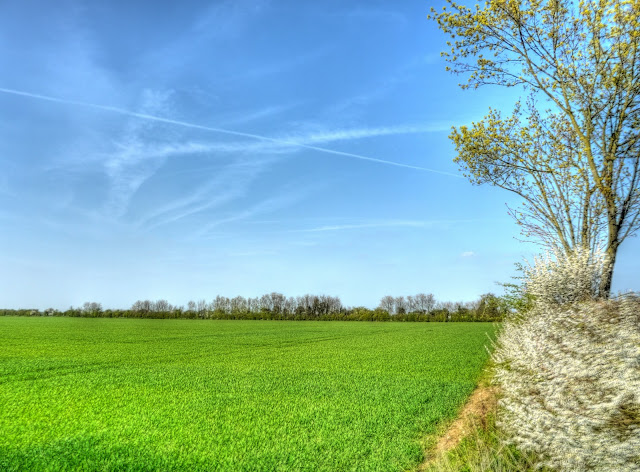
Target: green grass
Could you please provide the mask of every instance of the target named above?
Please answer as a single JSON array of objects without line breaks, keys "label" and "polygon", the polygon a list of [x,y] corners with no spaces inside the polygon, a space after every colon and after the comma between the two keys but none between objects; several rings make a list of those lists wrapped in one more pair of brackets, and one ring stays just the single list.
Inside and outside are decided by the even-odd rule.
[{"label": "green grass", "polygon": [[485,323],[372,323],[150,320],[0,317],[0,470],[217,470],[402,471],[414,467],[422,460],[421,437],[437,430],[437,424],[452,417],[473,389],[488,356],[484,347],[495,326]]},{"label": "green grass", "polygon": [[[523,452],[513,445],[509,444],[509,436],[499,429],[496,423],[498,409],[496,405],[483,418],[475,418],[471,421],[469,433],[456,447],[436,457],[432,457],[427,467],[423,468],[420,472],[555,472],[551,468],[539,466],[540,460],[534,452]],[[495,366],[490,360],[479,379],[479,388],[496,387],[494,376]],[[438,437],[429,437],[426,441],[434,446]],[[499,400],[500,396],[499,390],[496,394]]]},{"label": "green grass", "polygon": [[515,447],[506,443],[506,436],[497,429],[495,422],[495,415],[490,415],[487,419],[487,424],[485,428],[478,424],[473,429],[468,437],[464,438],[457,447],[435,460],[429,467],[425,468],[423,472],[554,472],[550,469],[536,466],[535,454],[529,453],[523,453]]}]

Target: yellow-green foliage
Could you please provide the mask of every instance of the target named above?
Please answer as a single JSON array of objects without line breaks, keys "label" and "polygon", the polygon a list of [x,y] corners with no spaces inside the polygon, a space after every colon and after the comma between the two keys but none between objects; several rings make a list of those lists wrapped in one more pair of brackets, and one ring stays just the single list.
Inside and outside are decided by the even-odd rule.
[{"label": "yellow-green foliage", "polygon": [[456,324],[220,321],[96,319],[1,317],[0,328],[0,470],[183,470],[266,471],[321,470],[393,471],[410,469],[422,460],[420,437],[435,430],[437,422],[452,417],[473,389],[488,355],[484,347],[495,327],[487,323],[460,323]]},{"label": "yellow-green foliage", "polygon": [[601,282],[602,291],[609,294],[617,251],[621,243],[640,228],[640,141],[638,132],[640,118],[640,0],[490,0],[469,6],[450,0],[442,11],[432,10],[432,17],[451,40],[443,54],[454,72],[466,75],[467,81],[463,88],[485,85],[518,86],[530,94],[525,109],[518,102],[512,116],[504,118],[494,109],[482,121],[455,129],[451,136],[458,151],[457,162],[473,182],[498,186],[522,196],[523,205],[511,210],[525,234],[550,247],[561,247],[568,255],[575,247],[604,245],[608,263]]}]

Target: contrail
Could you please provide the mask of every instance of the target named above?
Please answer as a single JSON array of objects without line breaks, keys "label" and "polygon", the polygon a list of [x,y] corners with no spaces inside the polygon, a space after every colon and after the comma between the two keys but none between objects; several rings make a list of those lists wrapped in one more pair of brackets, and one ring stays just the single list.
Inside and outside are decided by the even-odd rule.
[{"label": "contrail", "polygon": [[214,132],[229,135],[243,137],[288,146],[292,146],[315,151],[342,156],[399,167],[440,174],[458,178],[463,178],[456,174],[429,168],[400,163],[398,162],[375,158],[352,153],[334,150],[322,147],[310,145],[284,139],[273,138],[261,135],[226,129],[207,126],[132,111],[116,107],[60,98],[0,87],[0,92],[15,95],[58,103],[92,108],[107,111],[137,118],[180,126],[190,128]]}]

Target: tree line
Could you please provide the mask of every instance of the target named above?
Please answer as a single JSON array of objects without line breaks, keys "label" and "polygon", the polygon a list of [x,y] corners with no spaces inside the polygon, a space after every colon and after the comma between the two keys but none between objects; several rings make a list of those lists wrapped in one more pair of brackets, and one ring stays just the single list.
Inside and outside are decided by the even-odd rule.
[{"label": "tree line", "polygon": [[50,308],[42,311],[35,309],[0,309],[0,315],[9,316],[57,316],[103,318],[205,319],[250,320],[389,321],[431,322],[464,321],[501,321],[504,315],[509,309],[506,299],[489,293],[472,302],[438,302],[432,294],[418,294],[414,296],[382,297],[379,306],[373,309],[362,306],[354,307],[345,307],[338,296],[308,294],[291,298],[275,291],[261,296],[247,298],[239,296],[233,298],[217,296],[209,302],[203,299],[198,301],[189,301],[186,306],[176,306],[164,299],[154,300],[138,300],[128,309],[104,309],[100,303],[86,302],[80,307],[72,307],[63,311]]}]

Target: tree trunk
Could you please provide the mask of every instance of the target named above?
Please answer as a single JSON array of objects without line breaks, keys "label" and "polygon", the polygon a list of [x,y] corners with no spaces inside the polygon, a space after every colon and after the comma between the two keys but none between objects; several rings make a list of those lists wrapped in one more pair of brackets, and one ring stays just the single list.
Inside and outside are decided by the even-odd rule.
[{"label": "tree trunk", "polygon": [[605,266],[600,285],[600,296],[607,299],[610,297],[613,273],[619,245],[619,243],[615,240],[609,244],[606,250],[605,257],[606,264]]}]

